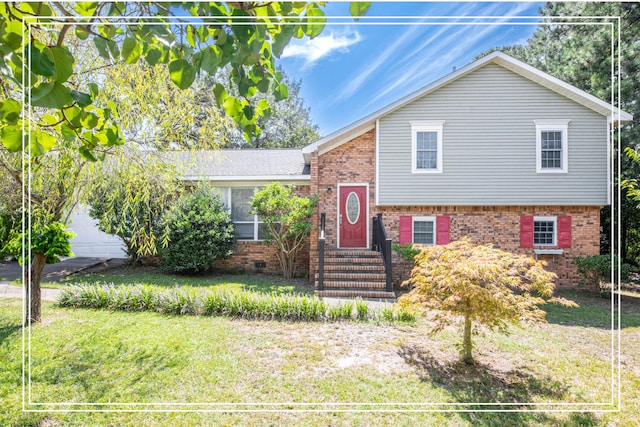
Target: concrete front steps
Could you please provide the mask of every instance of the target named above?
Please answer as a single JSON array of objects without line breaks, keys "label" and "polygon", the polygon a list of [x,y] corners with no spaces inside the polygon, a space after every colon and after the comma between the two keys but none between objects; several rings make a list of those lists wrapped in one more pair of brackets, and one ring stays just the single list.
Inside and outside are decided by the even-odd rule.
[{"label": "concrete front steps", "polygon": [[354,297],[384,299],[395,298],[395,292],[386,292],[386,275],[382,258],[380,253],[368,250],[329,250],[325,251],[324,272],[324,290],[318,290],[318,273],[315,277],[315,294],[324,297]]}]

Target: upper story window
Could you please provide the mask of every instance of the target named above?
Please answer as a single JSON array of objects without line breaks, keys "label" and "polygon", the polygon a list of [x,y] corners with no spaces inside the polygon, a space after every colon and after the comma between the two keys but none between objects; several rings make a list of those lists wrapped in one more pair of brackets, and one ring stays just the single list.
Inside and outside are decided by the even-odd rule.
[{"label": "upper story window", "polygon": [[421,121],[419,122],[411,122],[412,136],[412,173],[442,173],[442,132],[444,121]]},{"label": "upper story window", "polygon": [[537,173],[564,173],[568,172],[568,124],[570,120],[535,120],[536,130],[536,169]]}]

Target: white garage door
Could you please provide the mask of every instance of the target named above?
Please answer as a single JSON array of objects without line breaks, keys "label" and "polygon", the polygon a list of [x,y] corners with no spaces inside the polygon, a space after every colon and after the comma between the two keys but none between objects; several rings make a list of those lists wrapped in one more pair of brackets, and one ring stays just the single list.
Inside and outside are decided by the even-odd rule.
[{"label": "white garage door", "polygon": [[105,233],[99,230],[97,226],[97,221],[91,218],[88,214],[88,207],[84,206],[80,206],[75,208],[70,217],[71,221],[70,228],[76,235],[70,242],[72,247],[72,251],[76,257],[95,257],[118,258],[127,258],[124,244],[119,237]]}]

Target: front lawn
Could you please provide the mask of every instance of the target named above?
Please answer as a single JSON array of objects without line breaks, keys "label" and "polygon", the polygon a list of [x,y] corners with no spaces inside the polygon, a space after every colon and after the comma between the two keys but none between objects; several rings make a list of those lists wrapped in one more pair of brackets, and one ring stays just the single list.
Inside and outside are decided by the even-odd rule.
[{"label": "front lawn", "polygon": [[[168,316],[151,313],[129,313],[84,309],[65,309],[46,302],[43,308],[43,323],[31,330],[31,402],[102,403],[133,403],[137,405],[98,406],[99,409],[162,409],[227,410],[222,413],[115,412],[107,413],[21,412],[22,391],[21,386],[22,358],[21,301],[13,299],[0,299],[0,402],[0,425],[93,425],[144,426],[179,425],[404,425],[471,426],[554,425],[575,426],[640,425],[640,314],[630,301],[623,308],[621,373],[623,389],[623,413],[499,412],[399,413],[393,403],[448,403],[453,405],[405,406],[401,409],[465,409],[454,404],[469,402],[536,403],[609,402],[611,398],[611,338],[606,301],[573,292],[582,308],[549,307],[549,324],[535,328],[513,329],[509,337],[491,333],[475,338],[477,366],[467,367],[457,363],[458,330],[451,329],[435,336],[427,336],[428,324],[424,319],[415,326],[347,322],[319,323],[262,321],[214,317]],[[322,412],[233,412],[242,409],[305,409],[326,409]],[[334,412],[353,402],[368,402],[356,409],[388,410],[384,412]],[[34,404],[31,409],[89,409],[97,407],[60,405],[39,406]],[[496,409],[492,405],[475,409]]]},{"label": "front lawn", "polygon": [[61,287],[73,283],[111,283],[118,285],[146,284],[165,287],[184,286],[200,287],[231,291],[242,290],[266,293],[305,294],[313,295],[313,288],[306,279],[286,280],[279,276],[262,274],[221,274],[211,273],[199,275],[180,275],[163,273],[159,268],[147,266],[139,267],[125,265],[106,269],[100,268],[95,271],[80,272],[67,277],[60,282],[50,282],[42,286],[53,287]]}]

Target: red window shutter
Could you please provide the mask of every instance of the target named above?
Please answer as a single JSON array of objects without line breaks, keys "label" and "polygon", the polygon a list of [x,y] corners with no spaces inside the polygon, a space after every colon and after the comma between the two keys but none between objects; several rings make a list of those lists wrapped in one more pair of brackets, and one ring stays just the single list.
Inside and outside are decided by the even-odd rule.
[{"label": "red window shutter", "polygon": [[412,216],[400,216],[399,221],[399,244],[402,245],[412,243]]},{"label": "red window shutter", "polygon": [[534,217],[532,216],[520,216],[520,248],[533,248]]},{"label": "red window shutter", "polygon": [[557,246],[560,248],[571,248],[572,242],[572,233],[571,216],[557,216]]},{"label": "red window shutter", "polygon": [[436,245],[445,245],[450,243],[450,216],[437,216],[436,219]]}]

